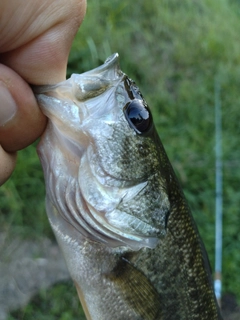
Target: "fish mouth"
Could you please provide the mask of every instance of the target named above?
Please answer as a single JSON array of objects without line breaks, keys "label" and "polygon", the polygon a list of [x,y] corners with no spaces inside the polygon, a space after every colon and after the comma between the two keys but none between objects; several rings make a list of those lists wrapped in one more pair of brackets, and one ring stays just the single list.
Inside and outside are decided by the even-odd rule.
[{"label": "fish mouth", "polygon": [[[119,57],[118,53],[116,53],[107,58],[104,64],[92,70],[79,74],[72,74],[69,79],[54,85],[36,86],[33,89],[42,112],[54,123],[60,128],[64,130],[64,128],[69,127],[80,128],[84,121],[89,118],[101,117],[104,112],[109,113],[99,106],[95,107],[94,103],[88,102],[101,95],[104,106],[109,105],[109,97],[112,96],[112,101],[114,98],[114,93],[117,86],[123,79],[125,75],[120,69],[119,62]],[[108,89],[112,89],[111,93]]]}]

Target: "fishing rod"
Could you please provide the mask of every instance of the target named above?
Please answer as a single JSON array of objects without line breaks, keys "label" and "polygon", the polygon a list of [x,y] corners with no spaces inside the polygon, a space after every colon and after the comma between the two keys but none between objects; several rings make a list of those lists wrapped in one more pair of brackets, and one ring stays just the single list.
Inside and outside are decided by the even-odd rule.
[{"label": "fishing rod", "polygon": [[215,202],[216,207],[215,220],[215,273],[214,288],[216,297],[220,306],[221,304],[221,300],[222,278],[222,129],[221,104],[220,93],[221,89],[219,81],[216,78],[215,83],[215,144],[216,142],[215,149],[215,155],[216,185],[216,204]]}]

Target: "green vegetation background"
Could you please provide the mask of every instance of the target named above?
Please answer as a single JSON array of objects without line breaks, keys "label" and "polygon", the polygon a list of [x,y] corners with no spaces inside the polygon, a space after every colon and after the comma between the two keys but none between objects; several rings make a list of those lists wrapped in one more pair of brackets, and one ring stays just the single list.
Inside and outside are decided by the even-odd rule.
[{"label": "green vegetation background", "polygon": [[[156,126],[171,161],[179,177],[208,252],[211,264],[214,270],[215,212],[215,165],[214,146],[215,142],[214,105],[214,87],[216,79],[220,85],[223,130],[223,292],[233,292],[240,299],[240,195],[239,191],[240,175],[240,149],[239,145],[240,123],[240,1],[235,0],[153,0],[149,1],[107,0],[89,0],[87,15],[73,45],[69,61],[68,74],[86,71],[99,65],[110,55],[115,52],[119,53],[122,70],[135,80],[153,111]],[[44,210],[44,185],[42,173],[36,153],[36,144],[19,153],[18,164],[12,178],[0,190],[0,227],[6,231],[11,230],[24,237],[52,236]],[[51,314],[49,306],[41,309],[45,317],[34,316],[34,306],[30,305],[32,315],[28,317],[28,311],[24,311],[24,319],[79,319],[70,306],[57,315]],[[59,288],[52,298],[61,305],[66,291]],[[76,291],[71,291],[74,296]]]}]

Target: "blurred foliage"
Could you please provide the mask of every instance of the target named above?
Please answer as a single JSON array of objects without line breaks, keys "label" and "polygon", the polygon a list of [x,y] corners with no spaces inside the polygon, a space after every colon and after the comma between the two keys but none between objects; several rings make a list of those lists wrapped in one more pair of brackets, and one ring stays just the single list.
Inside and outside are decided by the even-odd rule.
[{"label": "blurred foliage", "polygon": [[53,235],[45,213],[45,194],[43,173],[36,153],[36,144],[33,145],[23,150],[18,153],[18,160],[16,168],[12,176],[0,189],[0,227],[1,231],[8,231],[11,227],[11,233],[14,233],[25,238],[29,238],[38,237],[44,234],[49,237],[53,237]]},{"label": "blurred foliage", "polygon": [[[125,0],[89,0],[86,18],[75,39],[69,59],[68,74],[84,72],[99,65],[110,55],[117,51],[120,55],[121,69],[135,80],[153,111],[155,122],[161,138],[182,185],[207,249],[212,267],[214,267],[215,215],[215,157],[214,88],[216,81],[220,84],[223,125],[223,279],[223,291],[235,293],[240,301],[240,210],[239,183],[240,179],[239,146],[240,127],[239,123],[240,51],[240,1],[234,0],[180,0],[129,1]],[[14,228],[25,235],[50,234],[51,232],[44,214],[44,191],[42,175],[35,152],[35,145],[20,152],[18,165],[12,178],[0,190],[0,221],[3,228]]]},{"label": "blurred foliage", "polygon": [[[9,316],[7,320],[34,320],[32,319],[41,320],[85,320],[86,318],[82,310],[76,291],[75,287],[73,283],[67,282],[57,284],[48,290],[42,290],[32,299],[31,304],[28,305],[20,311],[12,312]],[[51,310],[51,312],[47,312]]]}]

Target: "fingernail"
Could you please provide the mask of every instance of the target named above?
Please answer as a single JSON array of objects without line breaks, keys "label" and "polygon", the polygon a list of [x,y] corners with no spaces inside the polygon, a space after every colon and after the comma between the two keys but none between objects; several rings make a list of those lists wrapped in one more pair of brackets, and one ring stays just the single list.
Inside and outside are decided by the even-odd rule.
[{"label": "fingernail", "polygon": [[0,126],[4,126],[9,121],[13,118],[17,110],[17,106],[9,91],[5,87],[1,86],[0,87]]}]

